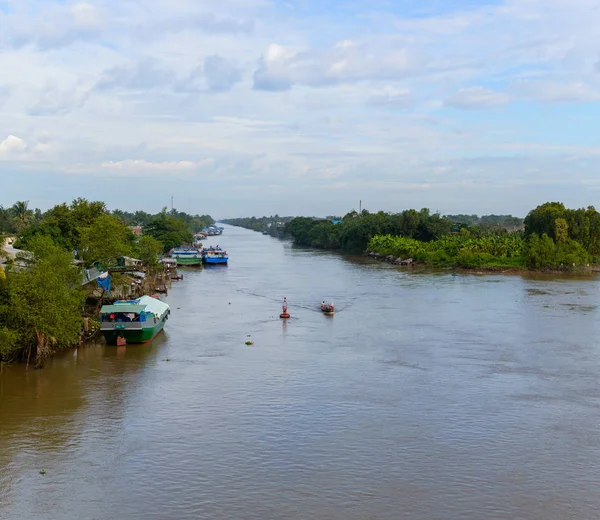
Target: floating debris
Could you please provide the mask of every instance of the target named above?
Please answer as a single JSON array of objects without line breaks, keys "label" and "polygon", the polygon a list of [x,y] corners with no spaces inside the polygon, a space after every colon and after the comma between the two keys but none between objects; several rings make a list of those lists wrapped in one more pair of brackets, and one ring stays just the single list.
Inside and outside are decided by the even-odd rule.
[{"label": "floating debris", "polygon": [[248,340],[248,341],[245,342],[245,345],[250,346],[254,344],[253,342]]},{"label": "floating debris", "polygon": [[41,475],[45,475],[46,473],[46,471],[44,470],[40,470],[39,473]]}]

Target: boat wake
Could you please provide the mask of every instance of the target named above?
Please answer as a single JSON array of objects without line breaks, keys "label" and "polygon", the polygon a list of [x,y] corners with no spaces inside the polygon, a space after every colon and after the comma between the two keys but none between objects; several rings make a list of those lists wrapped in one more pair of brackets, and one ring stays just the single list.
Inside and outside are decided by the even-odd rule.
[{"label": "boat wake", "polygon": [[[321,302],[324,298],[320,295],[317,295],[309,301],[303,299],[299,300],[293,299],[290,300],[290,309],[301,309],[321,313]],[[336,313],[350,308],[360,299],[356,297],[348,299],[346,295],[341,295],[335,296],[330,295],[329,298],[325,299],[326,303],[334,302]],[[236,291],[245,295],[263,299],[277,304],[281,302],[281,298],[259,293],[248,289],[236,289]]]}]

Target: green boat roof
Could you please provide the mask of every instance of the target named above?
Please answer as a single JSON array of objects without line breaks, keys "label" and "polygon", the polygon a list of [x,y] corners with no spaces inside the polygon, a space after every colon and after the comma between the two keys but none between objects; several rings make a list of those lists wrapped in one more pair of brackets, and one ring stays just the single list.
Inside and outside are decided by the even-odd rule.
[{"label": "green boat roof", "polygon": [[145,310],[146,305],[132,304],[117,304],[115,305],[106,305],[102,306],[101,310],[101,314],[120,313],[132,313],[139,314]]}]

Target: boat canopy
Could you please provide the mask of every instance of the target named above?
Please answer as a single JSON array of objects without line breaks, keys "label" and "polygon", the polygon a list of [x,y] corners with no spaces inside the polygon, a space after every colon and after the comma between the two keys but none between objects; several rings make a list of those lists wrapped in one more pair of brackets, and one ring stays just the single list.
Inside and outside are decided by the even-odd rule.
[{"label": "boat canopy", "polygon": [[163,314],[169,307],[167,304],[155,298],[148,296],[143,296],[137,300],[123,301],[118,301],[111,305],[104,305],[101,309],[101,314],[120,313],[131,313],[140,314],[143,312],[150,313],[158,316]]},{"label": "boat canopy", "polygon": [[102,306],[101,310],[101,314],[124,313],[132,313],[139,314],[146,309],[146,305],[128,304],[117,304],[115,305],[106,305]]}]

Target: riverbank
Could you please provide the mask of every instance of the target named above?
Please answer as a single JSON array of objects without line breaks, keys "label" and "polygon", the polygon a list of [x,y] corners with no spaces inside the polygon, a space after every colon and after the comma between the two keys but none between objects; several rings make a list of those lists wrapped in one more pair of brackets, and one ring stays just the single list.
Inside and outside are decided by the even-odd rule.
[{"label": "riverbank", "polygon": [[0,234],[9,233],[14,239],[13,247],[0,249],[0,362],[30,361],[38,366],[56,352],[79,345],[97,332],[98,314],[103,303],[110,303],[116,299],[134,299],[143,295],[166,294],[171,280],[166,267],[157,263],[159,257],[172,249],[193,240],[193,232],[214,222],[210,216],[191,215],[173,210],[152,215],[141,212],[133,214],[117,210],[109,211],[103,202],[77,199],[70,204],[61,204],[45,212],[28,210],[26,202],[15,204],[23,211],[18,216],[15,209],[9,211],[13,220],[5,221],[6,229],[0,228]]},{"label": "riverbank", "polygon": [[399,269],[422,273],[451,272],[466,274],[490,275],[499,274],[525,275],[574,276],[580,276],[593,277],[600,274],[600,264],[593,264],[582,266],[572,266],[568,269],[532,269],[520,262],[513,264],[509,262],[503,264],[500,260],[497,264],[473,266],[469,267],[458,265],[452,265],[436,266],[417,261],[411,258],[403,259],[392,255],[384,256],[380,254],[372,252],[367,252],[362,257],[376,262],[388,264]]}]

